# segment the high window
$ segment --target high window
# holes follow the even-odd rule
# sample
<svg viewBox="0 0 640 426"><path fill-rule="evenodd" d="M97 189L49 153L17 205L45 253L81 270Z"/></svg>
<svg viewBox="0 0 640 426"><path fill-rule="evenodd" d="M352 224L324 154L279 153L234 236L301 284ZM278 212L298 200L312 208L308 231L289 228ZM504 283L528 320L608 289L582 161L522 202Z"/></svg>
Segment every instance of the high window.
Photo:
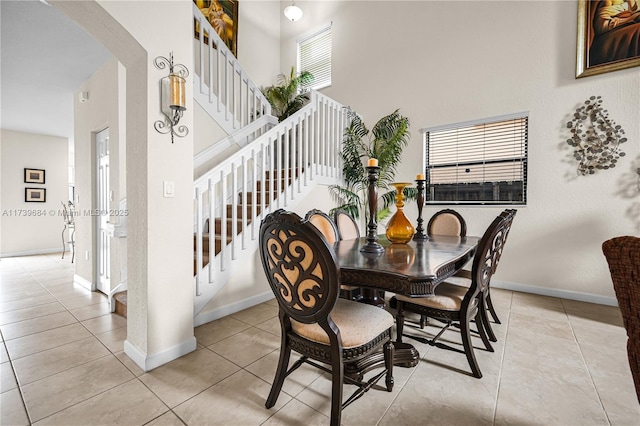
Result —
<svg viewBox="0 0 640 426"><path fill-rule="evenodd" d="M331 67L332 41L331 24L311 35L298 40L297 62L297 67L298 71L309 71L314 77L312 88L317 90L331 85Z"/></svg>
<svg viewBox="0 0 640 426"><path fill-rule="evenodd" d="M517 114L423 129L426 166L426 202L430 204L515 204L526 205L527 169L528 122L528 113Z"/></svg>

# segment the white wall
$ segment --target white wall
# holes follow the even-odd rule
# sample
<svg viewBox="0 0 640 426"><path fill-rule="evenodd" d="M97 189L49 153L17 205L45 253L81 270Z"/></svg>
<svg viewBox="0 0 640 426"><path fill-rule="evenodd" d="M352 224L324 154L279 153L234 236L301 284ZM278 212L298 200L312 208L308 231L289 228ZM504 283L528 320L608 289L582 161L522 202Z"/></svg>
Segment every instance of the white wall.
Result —
<svg viewBox="0 0 640 426"><path fill-rule="evenodd" d="M282 22L281 68L295 62L296 38L333 20L333 85L322 92L360 112L369 126L382 116L397 108L411 119L412 138L398 174L398 180L413 179L421 170L423 159L421 128L529 110L529 185L527 206L519 209L495 280L610 297L614 295L606 263L601 251L601 243L612 236L640 233L640 196L634 190L637 178L634 172L640 164L640 67L575 80L577 3L564 1L499 2L487 1L457 2L447 1L399 2L348 1L336 2L304 1L298 3L306 15L296 23ZM586 177L576 177L576 166L566 143L566 122L581 103L591 95L601 95L613 119L625 129L629 141L624 148L627 154L617 168ZM502 208L469 207L457 209L466 217L470 234L479 236ZM440 207L427 207L426 214L434 213Z"/></svg>
<svg viewBox="0 0 640 426"><path fill-rule="evenodd" d="M0 252L3 257L62 251L62 233L64 226L61 202L68 202L68 139L54 136L20 132L2 129L0 139L1 163L0 244ZM45 169L45 184L24 183L24 168ZM25 189L27 188L46 188L46 203L25 202Z"/></svg>
<svg viewBox="0 0 640 426"><path fill-rule="evenodd" d="M264 87L274 84L279 73L288 71L291 66L280 69L280 22L281 14L279 1L251 1L243 0L238 3L239 8L238 39L238 58L245 70L258 87Z"/></svg>

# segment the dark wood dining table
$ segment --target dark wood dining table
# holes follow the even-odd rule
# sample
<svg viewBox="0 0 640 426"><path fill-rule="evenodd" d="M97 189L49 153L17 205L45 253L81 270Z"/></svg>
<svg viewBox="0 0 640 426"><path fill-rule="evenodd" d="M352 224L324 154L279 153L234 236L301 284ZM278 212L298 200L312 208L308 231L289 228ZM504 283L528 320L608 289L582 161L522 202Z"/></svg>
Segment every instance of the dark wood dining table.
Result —
<svg viewBox="0 0 640 426"><path fill-rule="evenodd" d="M368 242L365 238L338 241L334 246L341 272L341 284L346 285L362 286L365 294L365 303L382 306L384 301L378 294L380 290L387 291L412 297L431 297L437 285L460 270L474 255L479 241L479 237L431 236L426 241L411 241L406 244L391 244L384 235L379 235L378 242L385 250L381 253L364 253L359 250ZM407 343L396 343L395 364L401 366L413 366L417 364L419 353L413 346ZM368 370L380 361L375 357L365 362L366 365L359 364L353 368Z"/></svg>

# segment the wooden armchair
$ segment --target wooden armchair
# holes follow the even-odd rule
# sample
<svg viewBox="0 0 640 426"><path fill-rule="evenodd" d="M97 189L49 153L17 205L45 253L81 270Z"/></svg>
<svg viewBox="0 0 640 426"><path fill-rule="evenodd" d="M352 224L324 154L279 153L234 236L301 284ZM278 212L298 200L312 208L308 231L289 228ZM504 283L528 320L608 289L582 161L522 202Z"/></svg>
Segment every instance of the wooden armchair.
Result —
<svg viewBox="0 0 640 426"><path fill-rule="evenodd" d="M286 377L305 362L330 373L332 377L331 425L336 426L340 425L342 409L360 397L385 375L386 390L391 391L393 387L393 346L391 342L391 329L393 325L393 317L383 309L338 298L340 283L340 272L333 250L315 226L293 213L278 210L266 216L261 225L259 236L260 255L267 279L279 305L279 316L281 327L281 344L279 361L273 384L266 403L267 409L274 406ZM358 361L381 349L384 353L385 366L383 370L365 383L344 375L344 364ZM357 390L342 404L342 398L344 381L357 385ZM301 358L287 371L291 350L301 354Z"/></svg>
<svg viewBox="0 0 640 426"><path fill-rule="evenodd" d="M628 337L627 346L628 358L638 400L640 403L640 238L629 236L622 236L605 241L601 247L607 260L616 296Z"/></svg>

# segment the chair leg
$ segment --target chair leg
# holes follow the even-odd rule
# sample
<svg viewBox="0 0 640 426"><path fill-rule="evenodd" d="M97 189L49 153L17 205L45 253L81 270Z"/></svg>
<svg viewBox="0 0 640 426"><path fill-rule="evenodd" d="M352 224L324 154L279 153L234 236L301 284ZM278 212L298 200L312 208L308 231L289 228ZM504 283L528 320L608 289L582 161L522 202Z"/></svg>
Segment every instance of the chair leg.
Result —
<svg viewBox="0 0 640 426"><path fill-rule="evenodd" d="M478 332L484 344L486 349L490 352L495 352L491 344L490 339L486 330L486 315L483 317L481 313L482 308L480 307L476 315L475 321L478 329Z"/></svg>
<svg viewBox="0 0 640 426"><path fill-rule="evenodd" d="M473 346L471 340L471 336L468 318L463 318L460 322L462 340L465 353L469 364L472 371L473 376L477 378L481 378L482 376L479 366L475 357Z"/></svg>
<svg viewBox="0 0 640 426"><path fill-rule="evenodd" d="M344 369L342 358L342 353L338 356L332 356L332 386L331 409L331 413L330 426L340 426L341 422L342 401L343 391Z"/></svg>
<svg viewBox="0 0 640 426"><path fill-rule="evenodd" d="M399 300L397 302L396 326L396 342L401 343L402 341L402 336L404 324L403 302Z"/></svg>
<svg viewBox="0 0 640 426"><path fill-rule="evenodd" d="M394 347L391 341L390 341L385 344L384 349L384 353L385 367L387 371L385 381L386 387L388 392L392 392L394 384L393 373L394 349Z"/></svg>
<svg viewBox="0 0 640 426"><path fill-rule="evenodd" d="M291 352L291 350L288 346L284 345L281 348L278 366L272 387L269 395L265 405L267 409L274 406L276 402L283 385L285 379L287 375L287 370Z"/></svg>
<svg viewBox="0 0 640 426"><path fill-rule="evenodd" d="M492 342L496 342L497 339L492 329L487 313L487 301L486 294L483 294L479 297L481 298L480 302L480 306L478 309L480 315L483 322L484 328L486 334ZM478 324L478 328L480 327Z"/></svg>
<svg viewBox="0 0 640 426"><path fill-rule="evenodd" d="M419 322L420 329L424 329L428 324L428 317L425 315L421 315L420 318L420 324Z"/></svg>
<svg viewBox="0 0 640 426"><path fill-rule="evenodd" d="M490 291L491 290L487 289L486 302L486 306L491 314L492 317L495 323L500 324L501 324L501 322L498 317L491 300Z"/></svg>

